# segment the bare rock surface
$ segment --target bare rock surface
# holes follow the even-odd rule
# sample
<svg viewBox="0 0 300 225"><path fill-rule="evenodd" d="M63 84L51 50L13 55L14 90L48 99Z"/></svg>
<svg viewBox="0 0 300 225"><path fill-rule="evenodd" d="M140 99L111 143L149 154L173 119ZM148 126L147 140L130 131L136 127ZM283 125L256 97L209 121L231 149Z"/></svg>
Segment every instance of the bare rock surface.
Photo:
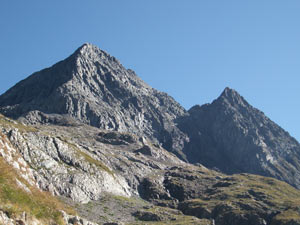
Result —
<svg viewBox="0 0 300 225"><path fill-rule="evenodd" d="M40 123L44 124L51 123L68 123L72 121L82 122L103 129L124 132L129 132L140 136L144 136L156 143L161 143L168 149L180 154L180 149L186 137L174 125L173 120L177 117L185 114L185 110L172 98L165 93L157 91L146 84L131 70L125 69L118 60L95 46L88 44L84 44L69 57L51 67L35 73L17 84L0 97L0 105L2 113L15 119L22 117L23 121L31 124Z"/></svg>
<svg viewBox="0 0 300 225"><path fill-rule="evenodd" d="M179 127L190 136L190 142L186 144L183 150L189 162L194 163L201 163L210 168L216 168L225 173L231 174L244 172L274 177L287 182L300 189L300 144L285 131L280 127L264 115L264 113L253 107L241 96L234 89L226 88L219 98L214 101L210 104L192 107L189 111L189 115L179 119Z"/></svg>
<svg viewBox="0 0 300 225"><path fill-rule="evenodd" d="M202 165L195 166L179 160L176 156L159 146L155 146L145 138L140 138L132 134L113 131L107 131L87 125L59 126L50 124L46 125L27 126L1 116L0 121L2 132L0 147L1 157L23 177L37 187L44 191L48 191L75 209L79 215L63 213L64 224L79 224L83 225L98 224L154 224L158 222L165 224L214 224L218 225L229 224L275 224L295 222L300 221L300 216L298 212L300 197L300 192L287 184L274 179L246 174L230 176L208 169ZM8 222L15 222L21 215L12 217L4 211L0 219ZM30 188L23 180L20 186L17 181L18 188L27 193L26 188Z"/></svg>
<svg viewBox="0 0 300 225"><path fill-rule="evenodd" d="M37 188L42 192L49 192L76 210L79 214L63 212L63 224L78 224L82 225L103 224L208 224L221 225L232 224L257 225L276 224L300 224L300 191L283 182L257 175L273 177L300 188L300 144L285 131L252 106L234 90L226 88L218 99L209 104L193 106L188 112L171 97L148 86L131 70L124 68L118 60L91 44L84 44L66 59L50 67L33 74L10 89L0 97L0 118L0 190L1 203L0 223L34 224L36 217L23 217L22 211L15 210L13 215L6 205L16 207L16 197L11 194L3 195L3 193L21 193L22 199L34 194ZM50 213L52 224L58 217Z"/></svg>
<svg viewBox="0 0 300 225"><path fill-rule="evenodd" d="M112 144L117 144L113 131L121 132L124 140L118 139L125 144L134 140L126 140L126 133L135 135L139 138L145 138L156 147L161 146L165 149L177 155L180 159L192 163L201 163L210 168L214 168L229 174L244 172L274 177L283 180L296 187L300 188L300 144L285 131L269 119L260 111L249 105L247 101L232 89L226 88L220 97L211 103L201 106L197 105L187 111L171 97L150 87L144 82L131 70L125 69L117 59L91 44L84 44L69 57L51 67L35 73L19 83L0 96L0 112L7 116L31 125L46 124L69 126L87 124L113 133L100 133L95 139ZM135 152L156 157L154 153L145 145ZM58 139L48 141L56 145L61 145Z"/></svg>

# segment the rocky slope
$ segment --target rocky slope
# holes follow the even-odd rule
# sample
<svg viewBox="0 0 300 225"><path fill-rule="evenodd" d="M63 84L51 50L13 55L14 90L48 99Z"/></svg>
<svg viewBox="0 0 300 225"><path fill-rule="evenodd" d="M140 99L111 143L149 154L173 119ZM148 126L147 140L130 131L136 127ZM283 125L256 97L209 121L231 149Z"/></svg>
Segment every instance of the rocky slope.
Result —
<svg viewBox="0 0 300 225"><path fill-rule="evenodd" d="M33 132L34 130L21 125L7 118L0 116L0 201L0 224L13 225L17 224L24 225L64 224L69 225L76 221L80 225L94 225L95 223L90 222L77 216L75 211L65 204L51 195L50 193L42 191L40 180L42 179L42 174L37 170L31 167L32 165L27 162L25 156L20 152L20 148L13 144L12 137L13 139L13 133L18 131L21 127L20 137L25 132Z"/></svg>
<svg viewBox="0 0 300 225"><path fill-rule="evenodd" d="M193 163L199 162L208 167L212 168L216 168L223 172L230 174L244 172L274 177L287 182L300 189L300 144L285 131L269 119L260 111L248 104L248 102L235 91L227 87L218 99L209 104L201 106L194 106L189 111L189 115L180 119L179 126L190 138L190 142L186 144L183 150L189 161Z"/></svg>
<svg viewBox="0 0 300 225"><path fill-rule="evenodd" d="M0 149L0 164L0 222L10 224L21 222L25 224L82 224L86 225L99 224L212 224L220 225L233 224L262 224L300 224L299 205L300 191L283 182L270 178L246 174L230 176L199 166L191 165L180 160L174 155L159 146L155 146L145 138L140 138L132 134L101 130L87 125L77 124L71 126L43 125L28 126L1 116L0 121L1 134Z"/></svg>
<svg viewBox="0 0 300 225"><path fill-rule="evenodd" d="M91 126L80 124L69 126L45 125L27 126L0 115L1 140L0 145L1 160L0 183L0 222L16 224L21 220L25 224L80 224L84 225L103 224L128 224L132 223L141 224L135 221L169 221L176 220L176 224L206 224L207 220L185 215L179 209L160 208L151 203L141 199L141 184L145 177L151 177L155 174L159 174L171 167L186 165L175 156L159 146L155 146L145 138L140 138L133 134L102 130ZM140 209L157 211L146 215L140 213ZM8 174L4 168L14 171ZM177 201L174 197L172 201L174 206ZM89 220L80 218L77 214L81 216ZM52 196L56 196L59 200Z"/></svg>

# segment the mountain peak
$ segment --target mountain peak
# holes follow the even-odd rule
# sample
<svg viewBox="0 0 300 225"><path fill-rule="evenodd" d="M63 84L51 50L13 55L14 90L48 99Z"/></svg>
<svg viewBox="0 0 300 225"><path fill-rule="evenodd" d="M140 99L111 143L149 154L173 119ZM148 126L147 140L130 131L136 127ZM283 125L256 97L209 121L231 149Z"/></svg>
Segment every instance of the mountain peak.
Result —
<svg viewBox="0 0 300 225"><path fill-rule="evenodd" d="M163 143L174 143L168 140L171 138L167 130L162 134L164 127L173 127L173 120L177 117L182 115L186 112L175 100L166 94L151 88L135 75L132 71L128 71L117 59L92 44L85 43L74 52L71 56L47 69L38 72L30 76L25 80L21 81L4 94L0 96L0 112L8 116L16 119L23 118L25 122L33 124L40 123L49 123L50 120L55 124L59 118L68 116L80 122L103 129L134 133L148 137L157 142L161 142L163 135L169 135ZM55 114L54 119L49 119L51 117ZM161 118L164 118L163 124Z"/></svg>
<svg viewBox="0 0 300 225"><path fill-rule="evenodd" d="M223 90L223 91L220 97L231 98L236 97L240 97L239 93L235 90L231 88L227 87Z"/></svg>
<svg viewBox="0 0 300 225"><path fill-rule="evenodd" d="M232 105L237 105L235 104L242 105L248 105L248 104L244 98L235 90L228 87L226 87L220 96L217 100L217 101L226 102Z"/></svg>
<svg viewBox="0 0 300 225"><path fill-rule="evenodd" d="M78 58L85 59L84 61L94 61L92 62L98 61L109 60L107 61L114 62L120 64L120 63L117 59L95 45L94 45L90 43L85 43L79 47L72 55L73 56L78 59Z"/></svg>
<svg viewBox="0 0 300 225"><path fill-rule="evenodd" d="M97 55L104 53L105 52L101 50L101 49L94 45L90 43L85 43L79 47L74 53L73 55L80 56ZM108 55L107 52L106 54Z"/></svg>
<svg viewBox="0 0 300 225"><path fill-rule="evenodd" d="M90 43L85 43L79 47L76 51L77 52L83 54L83 53L90 52L101 51L98 47Z"/></svg>

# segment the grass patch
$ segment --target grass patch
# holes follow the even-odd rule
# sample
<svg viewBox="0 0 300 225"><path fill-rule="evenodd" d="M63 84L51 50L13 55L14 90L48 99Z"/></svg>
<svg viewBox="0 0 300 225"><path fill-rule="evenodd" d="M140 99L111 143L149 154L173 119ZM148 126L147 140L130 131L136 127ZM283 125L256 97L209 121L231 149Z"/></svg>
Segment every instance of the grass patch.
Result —
<svg viewBox="0 0 300 225"><path fill-rule="evenodd" d="M184 207L193 210L197 210L197 208L205 208L211 211L218 205L227 205L232 208L227 210L237 213L238 214L247 214L260 208L264 205L275 211L280 211L281 213L276 216L277 220L287 221L294 220L300 220L300 191L296 189L284 182L271 178L264 177L256 175L244 174L240 174L231 176L231 180L225 180L231 184L229 186L219 187L212 192L198 199L187 200Z"/></svg>
<svg viewBox="0 0 300 225"><path fill-rule="evenodd" d="M275 220L283 221L298 220L299 222L300 217L299 213L294 209L289 209L287 210L282 212L275 216Z"/></svg>
<svg viewBox="0 0 300 225"><path fill-rule="evenodd" d="M139 221L136 217L136 222L128 223L128 225L185 225L189 224L198 225L210 225L212 224L211 221L210 221L206 219L199 219L192 216L182 215L178 215L175 220L157 221Z"/></svg>
<svg viewBox="0 0 300 225"><path fill-rule="evenodd" d="M62 216L60 210L63 210L70 214L75 214L74 210L66 206L61 202L54 197L49 193L43 192L36 188L31 186L23 179L17 174L17 172L0 157L0 209L8 213L11 218L15 218L23 212L25 212L34 217L42 221L46 224L54 223L59 224L64 224ZM18 186L16 182L16 178L28 187L31 193L27 192Z"/></svg>
<svg viewBox="0 0 300 225"><path fill-rule="evenodd" d="M123 196L113 195L111 195L111 199L112 198L117 201L121 202L132 203L136 203L137 201L136 199Z"/></svg>
<svg viewBox="0 0 300 225"><path fill-rule="evenodd" d="M87 162L91 164L96 166L98 168L103 171L105 171L114 177L114 172L111 170L105 165L100 161L95 159L88 154L82 151L74 144L70 143L67 139L62 137L58 137L61 141L67 144L70 148L74 150L77 157L81 157L82 158Z"/></svg>
<svg viewBox="0 0 300 225"><path fill-rule="evenodd" d="M113 176L114 176L114 174L112 170L111 170L100 161L93 158L89 155L87 153L83 152L79 149L78 150L77 148L76 153L78 156L82 156L85 160L91 164L95 165L100 169L107 172L108 173Z"/></svg>
<svg viewBox="0 0 300 225"><path fill-rule="evenodd" d="M22 132L36 132L39 131L35 128L31 126L24 125L14 120L10 119L6 117L1 114L0 115L0 125L6 128L16 128L20 130Z"/></svg>

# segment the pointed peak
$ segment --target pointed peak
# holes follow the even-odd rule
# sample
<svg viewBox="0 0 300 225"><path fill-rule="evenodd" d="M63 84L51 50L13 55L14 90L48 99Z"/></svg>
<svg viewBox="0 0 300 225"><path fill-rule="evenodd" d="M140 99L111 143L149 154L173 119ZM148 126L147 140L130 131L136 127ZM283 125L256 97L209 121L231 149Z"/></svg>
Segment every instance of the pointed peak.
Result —
<svg viewBox="0 0 300 225"><path fill-rule="evenodd" d="M231 98L235 96L240 97L239 93L233 89L232 89L228 87L226 87L223 91L220 97L224 97L226 98L231 97Z"/></svg>
<svg viewBox="0 0 300 225"><path fill-rule="evenodd" d="M95 45L90 43L85 43L79 47L74 53L73 56L78 57L82 57L87 58L93 60L100 60L107 59L115 62L120 63L117 59L101 49Z"/></svg>
<svg viewBox="0 0 300 225"><path fill-rule="evenodd" d="M85 43L81 46L78 48L81 50L88 50L95 49L100 50L97 46L87 42Z"/></svg>
<svg viewBox="0 0 300 225"><path fill-rule="evenodd" d="M79 47L75 52L75 53L79 54L83 54L95 52L101 52L101 49L100 49L96 46L90 43L85 43Z"/></svg>
<svg viewBox="0 0 300 225"><path fill-rule="evenodd" d="M220 96L217 100L221 100L223 102L227 102L231 104L239 104L243 105L248 104L244 98L235 90L228 87L226 87Z"/></svg>
<svg viewBox="0 0 300 225"><path fill-rule="evenodd" d="M223 91L219 98L223 98L228 100L232 100L236 99L237 100L242 98L240 94L235 90L228 87L226 87Z"/></svg>

